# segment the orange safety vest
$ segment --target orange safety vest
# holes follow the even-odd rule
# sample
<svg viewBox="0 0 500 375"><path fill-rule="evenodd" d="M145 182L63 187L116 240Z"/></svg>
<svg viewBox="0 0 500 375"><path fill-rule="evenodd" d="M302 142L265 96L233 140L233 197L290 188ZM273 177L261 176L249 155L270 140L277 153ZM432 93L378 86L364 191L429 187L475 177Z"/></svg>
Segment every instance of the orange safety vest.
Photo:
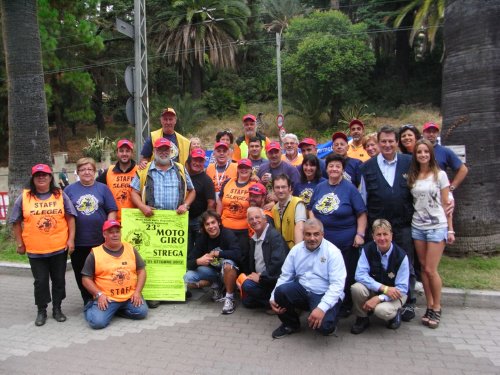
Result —
<svg viewBox="0 0 500 375"><path fill-rule="evenodd" d="M228 229L239 230L246 229L248 228L247 217L247 210L249 206L249 196L248 189L250 185L250 182L243 187L238 187L236 183L237 179L235 178L228 181L224 187L224 195L222 198L222 213L221 217L223 226Z"/></svg>
<svg viewBox="0 0 500 375"><path fill-rule="evenodd" d="M126 242L123 242L124 249L122 254L117 257L109 254L104 250L102 245L92 249L95 260L95 268L94 281L98 288L110 299L117 302L124 302L131 298L136 288L137 282L136 260L132 245Z"/></svg>
<svg viewBox="0 0 500 375"><path fill-rule="evenodd" d="M30 190L26 189L23 192L22 202L23 218L24 226L22 236L27 252L37 254L47 254L64 249L67 245L69 235L68 226L65 216L64 201L62 193L56 198L53 193L47 200L41 200L36 197L29 194Z"/></svg>
<svg viewBox="0 0 500 375"><path fill-rule="evenodd" d="M229 162L227 169L221 173L217 173L216 167L216 163L209 164L206 170L206 174L212 179L215 188L215 192L218 193L221 187L224 183L226 181L237 177L237 163Z"/></svg>
<svg viewBox="0 0 500 375"><path fill-rule="evenodd" d="M136 174L138 168L136 165L133 169L126 173L116 173L112 167L109 167L106 176L106 182L114 197L116 203L118 207L117 218L120 222L121 218L121 208L135 208L131 198L131 190L130 183Z"/></svg>

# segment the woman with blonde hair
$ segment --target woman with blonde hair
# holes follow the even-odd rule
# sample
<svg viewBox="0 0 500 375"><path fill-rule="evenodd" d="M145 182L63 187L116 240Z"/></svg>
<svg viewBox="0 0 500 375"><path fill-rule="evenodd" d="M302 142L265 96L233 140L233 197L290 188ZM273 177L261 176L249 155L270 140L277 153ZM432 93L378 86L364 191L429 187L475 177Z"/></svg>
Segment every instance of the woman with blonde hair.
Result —
<svg viewBox="0 0 500 375"><path fill-rule="evenodd" d="M376 132L365 135L362 140L362 145L365 150L370 157L371 158L379 154L379 150L377 136Z"/></svg>
<svg viewBox="0 0 500 375"><path fill-rule="evenodd" d="M446 173L439 169L435 158L433 145L424 138L416 142L409 171L408 182L413 198L414 212L412 220L412 236L414 240L416 252L422 268L422 278L427 304L427 308L421 322L430 328L437 328L440 322L441 314L441 297L442 281L438 272L438 268L446 243L453 243L455 239L451 215L447 216L443 207L447 207L449 203L449 182Z"/></svg>

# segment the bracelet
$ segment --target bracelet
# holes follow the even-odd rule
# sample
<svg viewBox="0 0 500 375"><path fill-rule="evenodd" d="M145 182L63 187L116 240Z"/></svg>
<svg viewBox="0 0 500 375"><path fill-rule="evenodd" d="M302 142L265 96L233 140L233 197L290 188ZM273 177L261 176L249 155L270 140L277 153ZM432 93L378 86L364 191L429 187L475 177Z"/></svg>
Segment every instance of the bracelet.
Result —
<svg viewBox="0 0 500 375"><path fill-rule="evenodd" d="M388 290L389 290L389 287L387 286L385 286L383 292L383 294L387 294Z"/></svg>
<svg viewBox="0 0 500 375"><path fill-rule="evenodd" d="M448 231L449 234L455 234L455 231Z"/></svg>
<svg viewBox="0 0 500 375"><path fill-rule="evenodd" d="M361 233L360 234L359 232L355 234L363 238L364 240L365 236L365 235Z"/></svg>

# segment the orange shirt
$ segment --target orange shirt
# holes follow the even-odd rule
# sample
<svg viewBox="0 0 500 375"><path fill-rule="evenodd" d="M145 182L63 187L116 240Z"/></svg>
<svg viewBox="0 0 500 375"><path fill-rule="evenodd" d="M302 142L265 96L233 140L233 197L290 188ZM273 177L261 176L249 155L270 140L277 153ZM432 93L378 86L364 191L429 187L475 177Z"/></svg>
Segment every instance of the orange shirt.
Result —
<svg viewBox="0 0 500 375"><path fill-rule="evenodd" d="M107 185L111 191L115 199L116 203L118 207L117 216L117 220L120 221L121 219L121 208L133 208L135 207L131 199L131 190L130 183L135 176L138 167L136 166L126 173L116 173L112 167L108 168L106 179Z"/></svg>
<svg viewBox="0 0 500 375"><path fill-rule="evenodd" d="M364 162L370 159L370 157L362 145L358 146L355 146L352 142L349 142L348 147L347 156L353 158L360 160Z"/></svg>
<svg viewBox="0 0 500 375"><path fill-rule="evenodd" d="M247 210L249 206L249 196L248 189L250 185L250 180L245 186L239 187L237 184L237 179L235 178L228 181L224 187L223 191L223 195L221 200L222 204L222 223L225 228L237 230L248 229L247 218Z"/></svg>
<svg viewBox="0 0 500 375"><path fill-rule="evenodd" d="M218 172L216 168L216 163L209 164L206 170L206 173L213 181L216 193L218 193L221 187L225 181L229 179L236 178L237 174L237 163L229 162L225 171L223 172Z"/></svg>
<svg viewBox="0 0 500 375"><path fill-rule="evenodd" d="M294 166L299 166L302 164L303 158L303 156L300 152L293 161L290 161L286 156L286 154L283 154L281 158L281 160L290 164Z"/></svg>

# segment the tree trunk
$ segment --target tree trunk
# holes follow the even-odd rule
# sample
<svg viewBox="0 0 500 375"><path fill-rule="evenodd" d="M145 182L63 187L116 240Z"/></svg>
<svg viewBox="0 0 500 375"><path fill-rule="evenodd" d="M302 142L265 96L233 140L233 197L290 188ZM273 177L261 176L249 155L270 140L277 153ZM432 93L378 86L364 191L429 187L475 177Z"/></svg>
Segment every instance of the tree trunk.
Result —
<svg viewBox="0 0 500 375"><path fill-rule="evenodd" d="M411 49L409 42L410 30L400 30L395 33L396 37L395 47L396 49L396 70L398 75L405 88L408 84L409 76L409 68ZM400 26L400 28L404 28L412 26L413 19L409 17L406 17Z"/></svg>
<svg viewBox="0 0 500 375"><path fill-rule="evenodd" d="M37 16L37 0L2 0L1 5L3 38L8 84L8 104L9 144L9 199L12 204L29 179L32 166L38 163L51 164L50 145L42 63L40 39Z"/></svg>
<svg viewBox="0 0 500 375"><path fill-rule="evenodd" d="M467 162L469 173L465 181L456 192L456 207L454 217L454 224L457 235L457 243L447 249L453 254L491 253L500 251L500 201L498 197L498 187L500 180L500 147L498 143L500 139L500 86L498 82L500 75L500 29L497 24L500 14L500 2L496 0L482 0L480 6L475 2L464 0L450 0L445 11L444 38L446 51L443 69L443 92L442 101L443 121L442 140L445 145L465 145Z"/></svg>
<svg viewBox="0 0 500 375"><path fill-rule="evenodd" d="M193 64L191 71L191 91L192 99L199 99L201 98L202 86L202 68L196 63Z"/></svg>
<svg viewBox="0 0 500 375"><path fill-rule="evenodd" d="M103 67L98 67L91 70L91 74L93 78L95 84L95 88L94 93L92 100L92 106L95 116L95 120L94 120L98 130L102 131L105 127L105 124L103 112Z"/></svg>
<svg viewBox="0 0 500 375"><path fill-rule="evenodd" d="M65 133L65 126L62 113L63 109L59 103L54 103L53 106L54 120L56 125L58 141L59 143L59 151L67 151L67 145Z"/></svg>

